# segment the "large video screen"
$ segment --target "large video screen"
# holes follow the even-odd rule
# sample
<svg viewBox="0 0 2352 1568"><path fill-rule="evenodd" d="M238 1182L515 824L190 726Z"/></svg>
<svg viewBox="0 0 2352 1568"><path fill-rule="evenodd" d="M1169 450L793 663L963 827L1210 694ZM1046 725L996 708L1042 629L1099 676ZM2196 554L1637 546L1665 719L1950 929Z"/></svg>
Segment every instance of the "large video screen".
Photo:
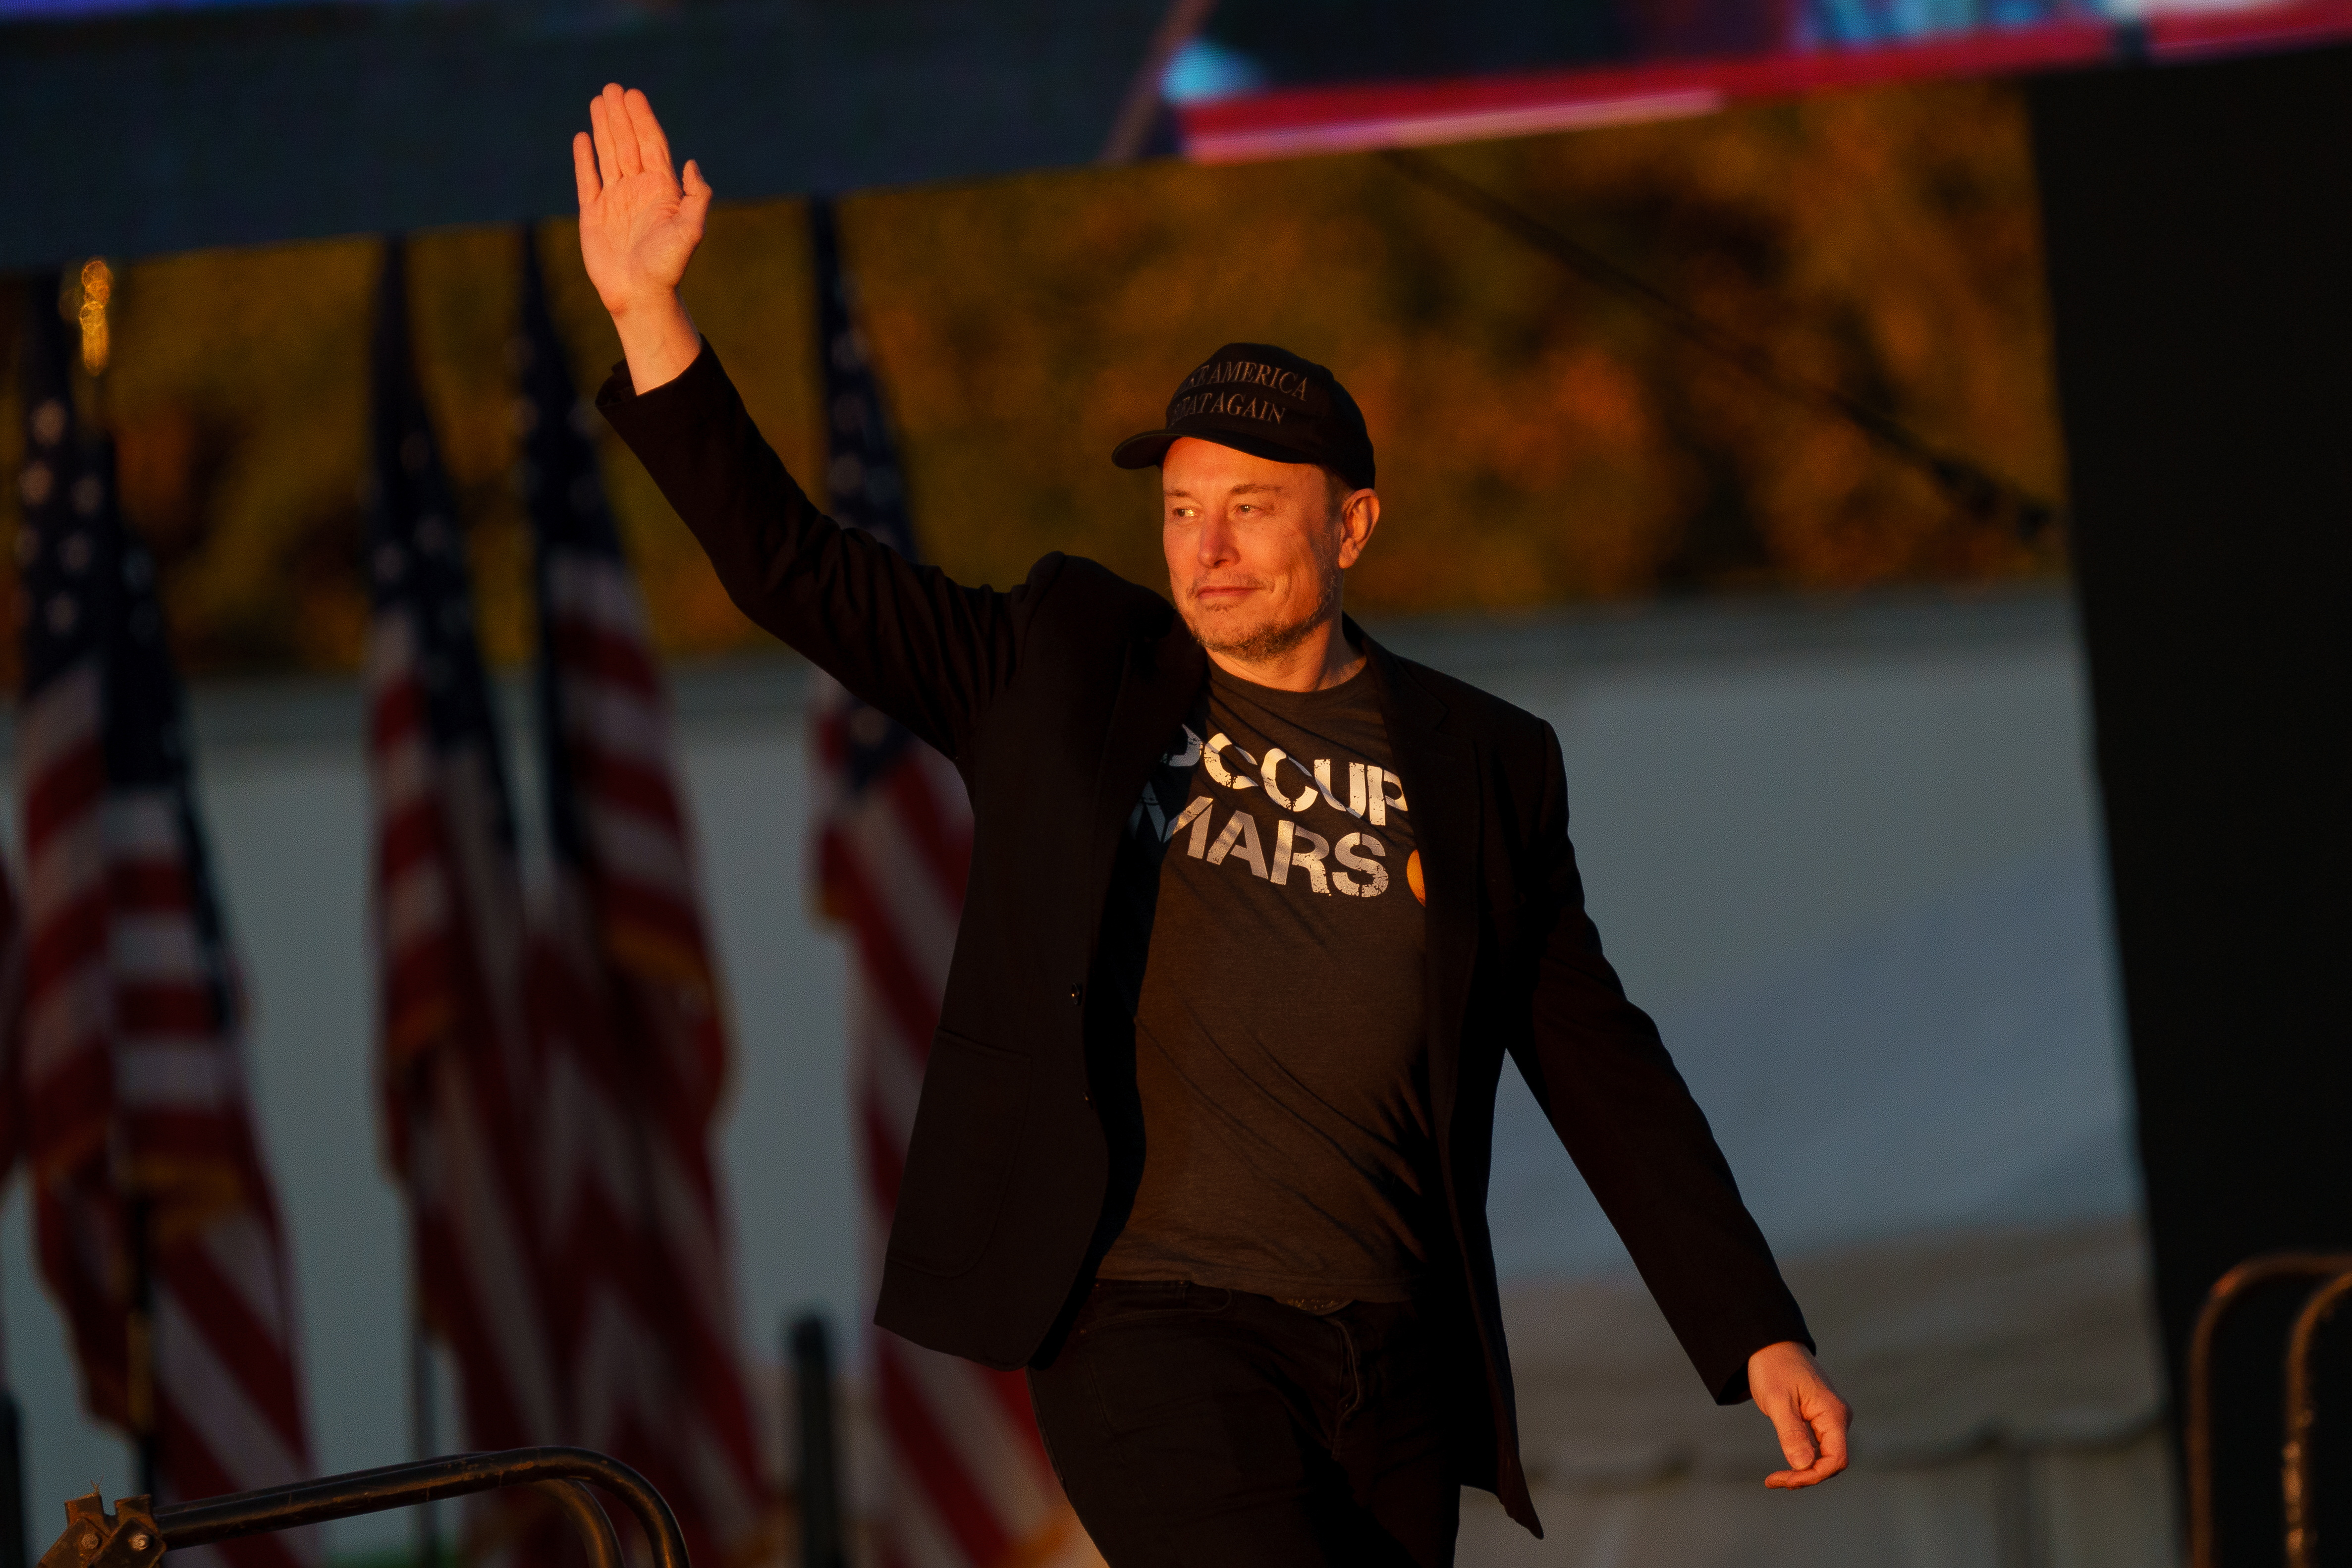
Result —
<svg viewBox="0 0 2352 1568"><path fill-rule="evenodd" d="M1171 60L1161 88L1172 109L1175 148L1198 161L1219 162L1521 135L1712 111L1744 99L1937 76L1979 76L2294 47L2352 35L2352 0L1486 0L1439 7L1411 0L1225 0Z"/></svg>

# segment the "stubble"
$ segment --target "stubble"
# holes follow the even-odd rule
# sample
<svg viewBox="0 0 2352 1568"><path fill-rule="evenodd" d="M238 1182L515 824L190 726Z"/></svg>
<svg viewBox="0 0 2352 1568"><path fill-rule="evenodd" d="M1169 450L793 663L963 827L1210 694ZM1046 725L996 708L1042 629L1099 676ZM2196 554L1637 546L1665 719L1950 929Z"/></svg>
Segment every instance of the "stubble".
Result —
<svg viewBox="0 0 2352 1568"><path fill-rule="evenodd" d="M1302 616L1287 621L1267 621L1238 630L1221 624L1225 616L1202 614L1190 592L1181 597L1181 612L1192 633L1206 650L1248 664L1270 662L1288 653L1333 616L1339 601L1344 574L1335 564L1325 572L1316 603Z"/></svg>

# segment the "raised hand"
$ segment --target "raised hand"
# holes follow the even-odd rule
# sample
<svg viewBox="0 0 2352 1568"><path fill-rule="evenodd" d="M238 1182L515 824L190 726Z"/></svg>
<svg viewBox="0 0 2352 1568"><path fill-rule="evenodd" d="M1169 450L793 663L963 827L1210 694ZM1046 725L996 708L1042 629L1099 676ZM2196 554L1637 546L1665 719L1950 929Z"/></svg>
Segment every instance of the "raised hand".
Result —
<svg viewBox="0 0 2352 1568"><path fill-rule="evenodd" d="M585 270L619 331L635 390L641 394L683 372L699 353L699 337L676 290L702 236L713 192L692 160L685 165L683 185L676 176L667 139L645 93L609 82L589 108L593 132L574 135L573 152L580 208L580 240Z"/></svg>

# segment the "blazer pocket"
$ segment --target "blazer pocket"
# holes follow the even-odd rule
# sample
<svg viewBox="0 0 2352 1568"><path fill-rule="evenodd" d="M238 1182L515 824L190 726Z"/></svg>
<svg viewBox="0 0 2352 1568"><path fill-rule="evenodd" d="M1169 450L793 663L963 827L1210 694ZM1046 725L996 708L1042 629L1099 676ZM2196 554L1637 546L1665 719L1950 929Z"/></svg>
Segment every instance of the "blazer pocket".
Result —
<svg viewBox="0 0 2352 1568"><path fill-rule="evenodd" d="M942 1030L936 1032L920 1096L888 1247L889 1260L916 1271L941 1277L961 1276L979 1261L993 1237L1004 1191L1023 1131L1030 1060Z"/></svg>

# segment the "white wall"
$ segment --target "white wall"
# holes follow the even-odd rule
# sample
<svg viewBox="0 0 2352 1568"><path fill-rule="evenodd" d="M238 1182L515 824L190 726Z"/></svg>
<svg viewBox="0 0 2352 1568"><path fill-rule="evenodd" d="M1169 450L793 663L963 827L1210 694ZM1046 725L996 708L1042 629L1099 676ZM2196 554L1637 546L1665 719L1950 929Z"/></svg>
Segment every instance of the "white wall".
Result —
<svg viewBox="0 0 2352 1568"><path fill-rule="evenodd" d="M1631 995L1654 1013L1776 1247L1802 1249L1942 1226L2051 1223L2128 1211L2138 1203L2081 664L2063 614L2041 628L2002 623L1990 606L1983 641L1926 634L1966 630L1973 606L1928 612L1865 650L1843 644L1759 646L1739 656L1635 658L1588 675L1559 665L1496 670L1486 685L1552 721L1566 752L1571 817L1591 909ZM1525 1093L1506 1075L1490 1207L1504 1276L1580 1274L1625 1264L1624 1255Z"/></svg>
<svg viewBox="0 0 2352 1568"><path fill-rule="evenodd" d="M1999 598L1686 607L1636 615L1394 629L1394 643L1546 716L1560 732L1591 904L1633 994L1659 1016L1769 1232L1798 1249L1906 1228L2115 1209L2133 1202L2077 652L2063 599L2034 592ZM250 1055L264 1134L289 1214L302 1296L314 1433L321 1467L341 1470L404 1458L400 1225L378 1158L370 1077L370 985L362 904L367 847L356 694L338 685L207 689L197 702L203 791L230 915L257 1004ZM841 949L807 918L805 774L795 665L784 661L678 673L683 761L738 1038L738 1086L723 1134L748 1335L767 1360L783 1313L816 1302L845 1327L860 1320L842 1045ZM57 1324L29 1272L20 1186L0 1223L9 1379L25 1406L36 1550L67 1493L128 1481L119 1445L80 1421ZM1563 1155L1507 1079L1494 1210L1507 1274L1595 1272L1622 1258ZM333 1526L338 1551L398 1542L405 1526L386 1519Z"/></svg>

